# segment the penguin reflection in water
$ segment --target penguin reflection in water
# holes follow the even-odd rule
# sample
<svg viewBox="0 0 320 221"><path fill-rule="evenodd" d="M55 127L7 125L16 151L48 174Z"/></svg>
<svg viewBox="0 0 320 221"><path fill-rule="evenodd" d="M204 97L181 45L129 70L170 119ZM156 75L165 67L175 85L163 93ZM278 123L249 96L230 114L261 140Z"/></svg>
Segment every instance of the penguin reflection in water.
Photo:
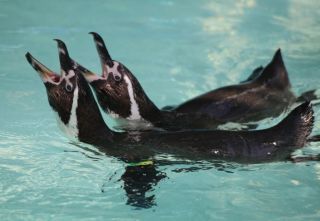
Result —
<svg viewBox="0 0 320 221"><path fill-rule="evenodd" d="M239 123L252 129L256 126L255 122L270 117L276 117L288 109L293 103L316 98L314 91L309 91L298 98L292 93L287 71L283 61L280 48L275 54L272 60L265 68L261 67L257 68L247 80L237 84L219 88L198 96L170 109L159 109L151 100L144 91L138 80L134 75L125 65L118 61L113 60L110 55L101 36L96 33L92 32L95 44L99 55L102 68L102 74L100 77L74 61L74 67L82 73L90 84L97 96L98 102L104 111L117 120L119 127L125 130L139 130L155 128L161 128L169 130L218 128L217 126L230 122Z"/></svg>
<svg viewBox="0 0 320 221"><path fill-rule="evenodd" d="M68 136L81 142L92 144L109 156L115 157L129 163L134 163L155 158L158 154L170 154L182 159L195 160L219 160L243 163L255 163L286 160L291 159L292 152L304 146L307 142L313 127L313 111L310 103L306 102L296 108L283 120L275 126L265 130L249 131L233 131L211 130L171 132L165 131L131 132L115 132L109 129L103 120L97 104L86 80L78 70L74 69L65 44L57 39L61 69L61 75L56 74L27 53L26 57L28 61L39 74L45 85L50 106L57 116L58 121L62 129ZM157 172L155 167L152 163L145 172L145 176L155 177L155 179L145 179L146 183L150 181L156 183L163 177ZM136 179L135 174L127 170L122 180L132 183ZM132 184L125 186L127 194L132 194L131 190ZM136 166L141 169L141 164Z"/></svg>

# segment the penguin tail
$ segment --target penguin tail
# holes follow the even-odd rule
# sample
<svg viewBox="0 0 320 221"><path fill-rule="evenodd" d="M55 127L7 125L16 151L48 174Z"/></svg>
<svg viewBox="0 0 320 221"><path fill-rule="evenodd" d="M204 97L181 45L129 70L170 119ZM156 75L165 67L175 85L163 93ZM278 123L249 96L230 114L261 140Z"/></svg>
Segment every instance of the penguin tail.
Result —
<svg viewBox="0 0 320 221"><path fill-rule="evenodd" d="M270 63L266 66L255 80L262 83L268 82L268 85L273 87L280 88L286 88L291 87L290 81L288 75L288 73L286 69L280 49L278 49L275 53L273 58Z"/></svg>
<svg viewBox="0 0 320 221"><path fill-rule="evenodd" d="M314 122L314 114L312 106L310 102L304 102L293 110L288 116L277 125L275 126L278 131L278 135L285 139L286 144L289 146L298 147L302 147L309 141L308 138L312 131ZM320 138L320 135L319 137L316 138Z"/></svg>

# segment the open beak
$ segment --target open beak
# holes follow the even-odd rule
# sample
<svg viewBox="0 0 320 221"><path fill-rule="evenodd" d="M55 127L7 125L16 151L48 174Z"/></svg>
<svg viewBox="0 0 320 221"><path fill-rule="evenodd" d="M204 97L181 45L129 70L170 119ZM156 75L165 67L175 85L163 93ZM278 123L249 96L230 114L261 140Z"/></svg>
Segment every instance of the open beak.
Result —
<svg viewBox="0 0 320 221"><path fill-rule="evenodd" d="M37 60L28 52L25 54L27 60L34 69L38 72L40 77L44 83L49 82L54 83L58 83L60 80L60 76L52 71Z"/></svg>
<svg viewBox="0 0 320 221"><path fill-rule="evenodd" d="M108 52L104 42L101 36L98 34L94 32L93 32L88 33L93 35L93 36L96 47L97 50L99 55L102 68L103 72L103 76L106 77L108 76L107 66L112 67L113 65L113 61L109 53Z"/></svg>
<svg viewBox="0 0 320 221"><path fill-rule="evenodd" d="M58 44L59 55L60 65L62 73L63 74L69 74L67 73L71 70L73 70L73 68L72 64L71 59L69 56L69 54L66 46L64 42L58 39L54 39Z"/></svg>
<svg viewBox="0 0 320 221"><path fill-rule="evenodd" d="M76 62L75 60L71 59L72 64L73 68L79 71L85 78L87 82L91 83L91 82L96 80L101 79L100 76L99 76L96 74L87 69L83 66Z"/></svg>

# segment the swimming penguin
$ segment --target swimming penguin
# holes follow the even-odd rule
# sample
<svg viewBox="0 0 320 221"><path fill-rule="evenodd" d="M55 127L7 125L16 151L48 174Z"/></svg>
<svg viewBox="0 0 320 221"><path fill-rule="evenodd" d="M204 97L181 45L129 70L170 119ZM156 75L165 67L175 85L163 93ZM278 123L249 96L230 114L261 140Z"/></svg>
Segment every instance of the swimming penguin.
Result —
<svg viewBox="0 0 320 221"><path fill-rule="evenodd" d="M306 102L294 109L288 116L275 126L268 129L253 131L239 131L205 130L171 132L167 131L125 132L116 132L111 130L106 124L103 119L93 95L86 80L78 70L73 68L66 46L61 40L57 40L58 44L60 64L61 66L61 75L54 73L34 58L28 52L25 56L31 65L39 74L46 88L49 104L53 111L57 114L58 120L62 125L63 130L68 135L82 142L94 145L105 150L103 151L112 156L129 161L138 157L142 157L146 158L160 153L170 154L187 159L220 159L228 161L238 162L253 163L288 159L293 151L302 147L307 143L307 139L312 131L314 118L312 108L310 103Z"/></svg>
<svg viewBox="0 0 320 221"><path fill-rule="evenodd" d="M227 122L244 123L258 121L266 118L279 116L282 112L287 110L297 99L290 89L291 87L287 72L283 62L280 49L277 50L272 60L265 68L261 67L257 68L247 80L239 84L224 87L211 91L189 100L181 104L174 108L166 108L166 110L160 110L150 99L144 91L138 80L126 66L119 62L112 59L101 36L91 31L99 55L102 67L102 76L98 76L74 61L74 67L81 71L96 93L98 101L104 111L116 119L121 119L122 128L127 129L131 127L135 129L145 123L144 125L173 130L192 128L214 128Z"/></svg>

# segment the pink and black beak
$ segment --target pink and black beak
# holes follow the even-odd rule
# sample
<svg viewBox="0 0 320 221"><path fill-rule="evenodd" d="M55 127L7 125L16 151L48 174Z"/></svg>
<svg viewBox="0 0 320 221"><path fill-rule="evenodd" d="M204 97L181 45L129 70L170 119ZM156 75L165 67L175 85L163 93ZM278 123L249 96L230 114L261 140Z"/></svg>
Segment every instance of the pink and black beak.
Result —
<svg viewBox="0 0 320 221"><path fill-rule="evenodd" d="M28 52L27 52L25 56L30 65L37 71L40 77L44 83L59 84L60 80L60 76L59 75L48 68L36 59Z"/></svg>
<svg viewBox="0 0 320 221"><path fill-rule="evenodd" d="M57 43L59 54L59 58L60 64L62 75L65 74L66 74L71 70L73 70L73 68L71 60L66 46L64 42L58 39L54 39Z"/></svg>
<svg viewBox="0 0 320 221"><path fill-rule="evenodd" d="M95 32L91 32L88 34L92 34L93 36L94 41L99 55L102 67L102 68L106 65L112 67L113 65L113 61L105 45L104 41L100 35Z"/></svg>
<svg viewBox="0 0 320 221"><path fill-rule="evenodd" d="M101 36L98 34L94 32L91 32L89 33L93 35L94 42L99 55L100 61L102 68L102 78L107 79L108 79L109 75L112 74L115 80L118 81L122 78L120 73L119 75L119 73L118 66L114 67L115 63L121 64L119 63L121 62L116 62L113 60L112 59L109 53Z"/></svg>
<svg viewBox="0 0 320 221"><path fill-rule="evenodd" d="M74 69L76 70L83 75L87 82L91 83L92 82L100 79L102 78L98 75L89 70L74 60L72 58L71 61L73 68Z"/></svg>
<svg viewBox="0 0 320 221"><path fill-rule="evenodd" d="M73 66L75 69L82 73L82 74L86 79L89 83L91 83L98 80L107 80L107 79L109 75L109 69L113 67L114 63L109 53L101 36L98 34L94 32L90 32L89 34L93 35L94 42L99 55L102 71L102 76L100 76L87 69L83 66L76 62L77 61L72 60ZM112 74L117 75L117 72Z"/></svg>

